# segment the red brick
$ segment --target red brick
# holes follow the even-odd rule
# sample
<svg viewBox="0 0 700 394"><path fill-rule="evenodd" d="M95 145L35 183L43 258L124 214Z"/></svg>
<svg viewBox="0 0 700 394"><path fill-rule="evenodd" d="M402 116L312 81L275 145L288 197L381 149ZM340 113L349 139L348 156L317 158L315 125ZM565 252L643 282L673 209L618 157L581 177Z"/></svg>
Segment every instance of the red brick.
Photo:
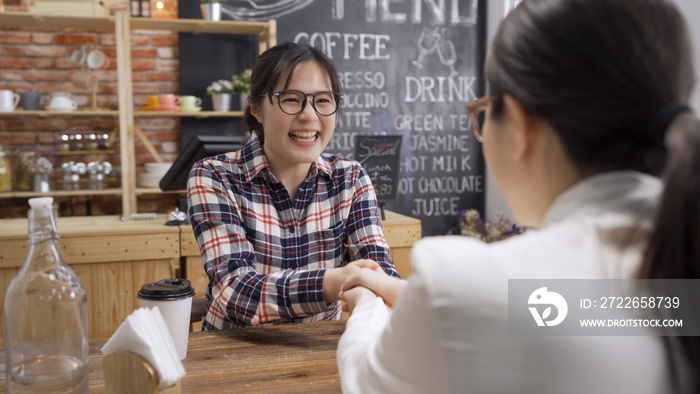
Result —
<svg viewBox="0 0 700 394"><path fill-rule="evenodd" d="M7 122L6 122L4 130L9 132L10 131L25 131L26 129L26 125L24 121L9 121Z"/></svg>
<svg viewBox="0 0 700 394"><path fill-rule="evenodd" d="M28 132L22 132L18 133L10 133L7 137L8 141L7 142L8 145L35 145L37 140L36 134Z"/></svg>
<svg viewBox="0 0 700 394"><path fill-rule="evenodd" d="M58 57L60 58L56 58L56 63L55 61L56 68L65 69L76 69L80 66L75 65L68 57Z"/></svg>
<svg viewBox="0 0 700 394"><path fill-rule="evenodd" d="M36 84L37 88L38 91L42 93L48 93L58 91L58 85L55 83L40 82Z"/></svg>
<svg viewBox="0 0 700 394"><path fill-rule="evenodd" d="M35 62L35 66L38 70L39 69L55 68L55 59L53 58L42 58L40 59L36 59Z"/></svg>
<svg viewBox="0 0 700 394"><path fill-rule="evenodd" d="M23 81L23 72L14 70L4 70L2 74L2 79L6 81Z"/></svg>
<svg viewBox="0 0 700 394"><path fill-rule="evenodd" d="M115 46L116 44L116 38L114 34L110 34L106 35L99 35L98 40L101 45L108 46Z"/></svg>
<svg viewBox="0 0 700 394"><path fill-rule="evenodd" d="M146 73L146 80L149 81L174 81L176 76L171 73L165 72L148 72L150 73Z"/></svg>
<svg viewBox="0 0 700 394"><path fill-rule="evenodd" d="M135 148L135 152L137 157L141 157L143 160L138 161L137 164L143 164L147 162L151 162L154 160L149 151L144 145L143 145L138 144ZM152 143L153 147L158 153L160 150L160 145L156 143Z"/></svg>
<svg viewBox="0 0 700 394"><path fill-rule="evenodd" d="M134 47L143 46L147 46L151 43L148 37L140 35L135 35L132 33L130 37L131 46Z"/></svg>
<svg viewBox="0 0 700 394"><path fill-rule="evenodd" d="M55 143L60 135L60 133L50 132L48 133L37 133L38 141L39 144L55 144Z"/></svg>
<svg viewBox="0 0 700 394"><path fill-rule="evenodd" d="M68 52L66 47L60 46L43 46L31 45L26 48L26 55L36 57L44 57L48 56L53 57L59 57L63 56L65 57L69 56Z"/></svg>
<svg viewBox="0 0 700 394"><path fill-rule="evenodd" d="M27 120L27 128L30 130L61 131L66 129L68 125L68 121L64 118L41 118L37 119L31 119Z"/></svg>
<svg viewBox="0 0 700 394"><path fill-rule="evenodd" d="M24 69L33 67L31 61L28 59L0 58L0 68L22 68Z"/></svg>
<svg viewBox="0 0 700 394"><path fill-rule="evenodd" d="M118 85L113 83L101 83L98 85L99 91L99 93L108 94L112 94L117 95L118 93Z"/></svg>
<svg viewBox="0 0 700 394"><path fill-rule="evenodd" d="M159 85L161 94L162 93L173 93L177 94L178 91L179 93L179 84L176 80L172 82L161 82Z"/></svg>
<svg viewBox="0 0 700 394"><path fill-rule="evenodd" d="M93 125L97 132L106 133L110 133L114 132L118 134L118 131L115 131L118 125L117 119L111 119L101 118L99 119L95 119Z"/></svg>
<svg viewBox="0 0 700 394"><path fill-rule="evenodd" d="M175 72L179 71L179 61L177 60L158 60L157 64L157 68L160 70L166 71L164 70Z"/></svg>
<svg viewBox="0 0 700 394"><path fill-rule="evenodd" d="M11 47L5 46L4 49L4 55L7 56L14 56L12 57L24 56L24 51L22 47Z"/></svg>
<svg viewBox="0 0 700 394"><path fill-rule="evenodd" d="M155 69L155 62L152 60L148 60L134 59L136 60L132 60L132 70L151 70Z"/></svg>
<svg viewBox="0 0 700 394"><path fill-rule="evenodd" d="M145 58L147 58L152 59L157 57L157 55L158 51L154 49L135 49L137 50L132 50L131 53L132 59Z"/></svg>
<svg viewBox="0 0 700 394"><path fill-rule="evenodd" d="M144 72L140 72L136 71L138 72L132 72L132 82L137 82L144 81L145 79L145 74Z"/></svg>
<svg viewBox="0 0 700 394"><path fill-rule="evenodd" d="M157 84L151 83L138 83L133 85L133 89L132 90L134 94L144 94L151 95L160 93L159 87Z"/></svg>
<svg viewBox="0 0 700 394"><path fill-rule="evenodd" d="M31 44L31 33L24 32L4 31L0 31L0 43L7 44Z"/></svg>
<svg viewBox="0 0 700 394"><path fill-rule="evenodd" d="M46 81L53 81L58 82L67 80L68 76L67 72L62 70L41 70L37 71L33 70L29 70L24 73L25 80L29 82Z"/></svg>
<svg viewBox="0 0 700 394"><path fill-rule="evenodd" d="M52 44L54 39L54 34L50 33L42 32L34 32L32 35L32 43L35 44Z"/></svg>
<svg viewBox="0 0 700 394"><path fill-rule="evenodd" d="M118 96L115 94L112 95L100 96L98 100L98 103L100 107L104 107L112 109L116 109L118 106Z"/></svg>
<svg viewBox="0 0 700 394"><path fill-rule="evenodd" d="M156 141L162 142L171 141L178 141L180 138L180 133L176 131L169 131L165 132L157 132L156 135Z"/></svg>
<svg viewBox="0 0 700 394"><path fill-rule="evenodd" d="M151 43L153 46L168 47L174 47L178 46L178 41L179 41L177 36L169 36L167 37L152 37L151 39Z"/></svg>
<svg viewBox="0 0 700 394"><path fill-rule="evenodd" d="M56 44L60 45L83 44L94 44L96 41L94 34L55 34L55 40Z"/></svg>
<svg viewBox="0 0 700 394"><path fill-rule="evenodd" d="M172 130L178 127L178 118L149 117L150 118L143 118L139 119L138 124L142 129L147 130ZM148 139L154 139L154 135L150 135Z"/></svg>
<svg viewBox="0 0 700 394"><path fill-rule="evenodd" d="M101 51L107 55L108 57L112 58L112 60L116 62L115 57L116 59L117 53L116 48L101 48Z"/></svg>

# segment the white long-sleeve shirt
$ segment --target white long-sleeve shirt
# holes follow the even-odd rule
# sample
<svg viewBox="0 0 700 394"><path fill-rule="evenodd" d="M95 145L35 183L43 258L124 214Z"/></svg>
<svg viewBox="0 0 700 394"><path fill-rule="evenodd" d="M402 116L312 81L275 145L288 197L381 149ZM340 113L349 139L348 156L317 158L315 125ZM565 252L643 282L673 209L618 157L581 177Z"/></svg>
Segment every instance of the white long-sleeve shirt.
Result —
<svg viewBox="0 0 700 394"><path fill-rule="evenodd" d="M347 393L437 393L441 392L478 393L660 393L671 392L667 358L660 336L508 336L508 279L573 279L632 278L639 265L646 236L642 236L638 243L622 250L614 240L636 228L635 234L651 230L653 213L662 190L662 183L656 178L636 172L626 171L599 175L578 183L560 195L547 213L542 228L498 243L488 244L460 236L426 238L415 245L411 255L415 271L394 309L390 311L379 298L355 309L339 342L337 357L343 391Z"/></svg>

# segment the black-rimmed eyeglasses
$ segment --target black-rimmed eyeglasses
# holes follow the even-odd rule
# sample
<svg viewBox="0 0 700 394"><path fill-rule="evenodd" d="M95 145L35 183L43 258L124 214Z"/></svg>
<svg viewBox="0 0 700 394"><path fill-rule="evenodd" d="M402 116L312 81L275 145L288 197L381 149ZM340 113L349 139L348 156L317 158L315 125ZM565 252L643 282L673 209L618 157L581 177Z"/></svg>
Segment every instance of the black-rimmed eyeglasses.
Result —
<svg viewBox="0 0 700 394"><path fill-rule="evenodd" d="M484 96L473 101L466 105L466 113L470 116L472 131L477 141L483 142L482 126L485 120L486 112L490 103L500 98L500 95L492 95L488 96Z"/></svg>
<svg viewBox="0 0 700 394"><path fill-rule="evenodd" d="M323 91L315 93L307 93L297 90L281 90L272 94L278 98L278 104L283 113L290 115L296 115L304 111L309 95L311 99L312 108L320 115L327 116L333 115L338 109L342 95L336 92L328 91Z"/></svg>

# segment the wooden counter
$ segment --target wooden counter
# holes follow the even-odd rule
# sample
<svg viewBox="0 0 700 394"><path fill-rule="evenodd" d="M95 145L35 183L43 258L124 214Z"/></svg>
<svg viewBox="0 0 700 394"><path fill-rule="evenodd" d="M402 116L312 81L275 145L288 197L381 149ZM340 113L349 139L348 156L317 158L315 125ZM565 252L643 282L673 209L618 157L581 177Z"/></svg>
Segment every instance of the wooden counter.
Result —
<svg viewBox="0 0 700 394"><path fill-rule="evenodd" d="M196 292L195 298L203 298L208 282L191 226L165 226L166 215L158 215L156 220L132 220L122 221L116 216L62 217L57 219L58 232L61 238L58 245L61 255L80 278L86 290L88 302L89 333L91 339L109 338L126 316L141 306L136 294L143 284L166 278L183 277L191 281ZM25 260L28 252L26 219L0 219L0 310L3 304L5 291ZM420 220L387 211L382 227L398 272L406 279L412 271L409 258L411 246L421 237ZM0 347L4 346L4 326L0 323Z"/></svg>
<svg viewBox="0 0 700 394"><path fill-rule="evenodd" d="M159 215L156 220L138 221L121 221L118 216L97 216L57 218L57 224L60 241L57 245L64 260L80 278L85 288L88 301L89 338L109 338L125 317L141 306L136 294L143 284L178 276L180 261L180 229L176 226L165 226L166 215ZM25 261L28 252L27 235L27 219L0 220L0 309L3 304L6 289ZM0 325L0 344L4 344L4 325Z"/></svg>

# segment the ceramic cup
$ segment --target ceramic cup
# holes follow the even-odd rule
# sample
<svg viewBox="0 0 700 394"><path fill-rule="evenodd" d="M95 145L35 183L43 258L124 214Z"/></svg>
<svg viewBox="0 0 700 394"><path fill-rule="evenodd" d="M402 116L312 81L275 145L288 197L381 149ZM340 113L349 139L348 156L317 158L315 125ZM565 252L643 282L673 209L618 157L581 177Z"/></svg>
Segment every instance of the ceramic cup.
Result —
<svg viewBox="0 0 700 394"><path fill-rule="evenodd" d="M77 71L72 74L70 79L76 87L84 89L93 90L97 87L98 80L96 75L94 73L87 71Z"/></svg>
<svg viewBox="0 0 700 394"><path fill-rule="evenodd" d="M76 65L81 65L85 63L87 57L87 53L86 48L82 47L77 49L72 53L71 52L70 58L71 62Z"/></svg>
<svg viewBox="0 0 700 394"><path fill-rule="evenodd" d="M173 94L161 94L159 95L158 96L158 101L161 107L174 107L180 104L180 98L177 96Z"/></svg>
<svg viewBox="0 0 700 394"><path fill-rule="evenodd" d="M42 95L40 93L32 92L26 93L21 93L21 99L22 105L25 110L38 110L40 107Z"/></svg>
<svg viewBox="0 0 700 394"><path fill-rule="evenodd" d="M10 112L15 110L20 100L20 95L9 90L0 90L0 112Z"/></svg>
<svg viewBox="0 0 700 394"><path fill-rule="evenodd" d="M202 102L201 98L194 96L180 96L180 102L182 111L192 111L200 109Z"/></svg>
<svg viewBox="0 0 700 394"><path fill-rule="evenodd" d="M147 284L142 286L137 296L141 301L141 306L147 308L158 307L174 340L180 360L186 358L188 341L191 309L192 302L195 292L191 285L190 281L185 279L164 279L157 282Z"/></svg>
<svg viewBox="0 0 700 394"><path fill-rule="evenodd" d="M50 101L47 109L52 110L73 110L77 109L77 104L72 98L65 96L53 96Z"/></svg>
<svg viewBox="0 0 700 394"><path fill-rule="evenodd" d="M158 107L160 105L158 96L148 96L147 99L147 106L150 108Z"/></svg>
<svg viewBox="0 0 700 394"><path fill-rule="evenodd" d="M110 61L109 57L103 52L99 50L93 50L88 53L86 60L88 67L92 69L105 69L109 67Z"/></svg>

